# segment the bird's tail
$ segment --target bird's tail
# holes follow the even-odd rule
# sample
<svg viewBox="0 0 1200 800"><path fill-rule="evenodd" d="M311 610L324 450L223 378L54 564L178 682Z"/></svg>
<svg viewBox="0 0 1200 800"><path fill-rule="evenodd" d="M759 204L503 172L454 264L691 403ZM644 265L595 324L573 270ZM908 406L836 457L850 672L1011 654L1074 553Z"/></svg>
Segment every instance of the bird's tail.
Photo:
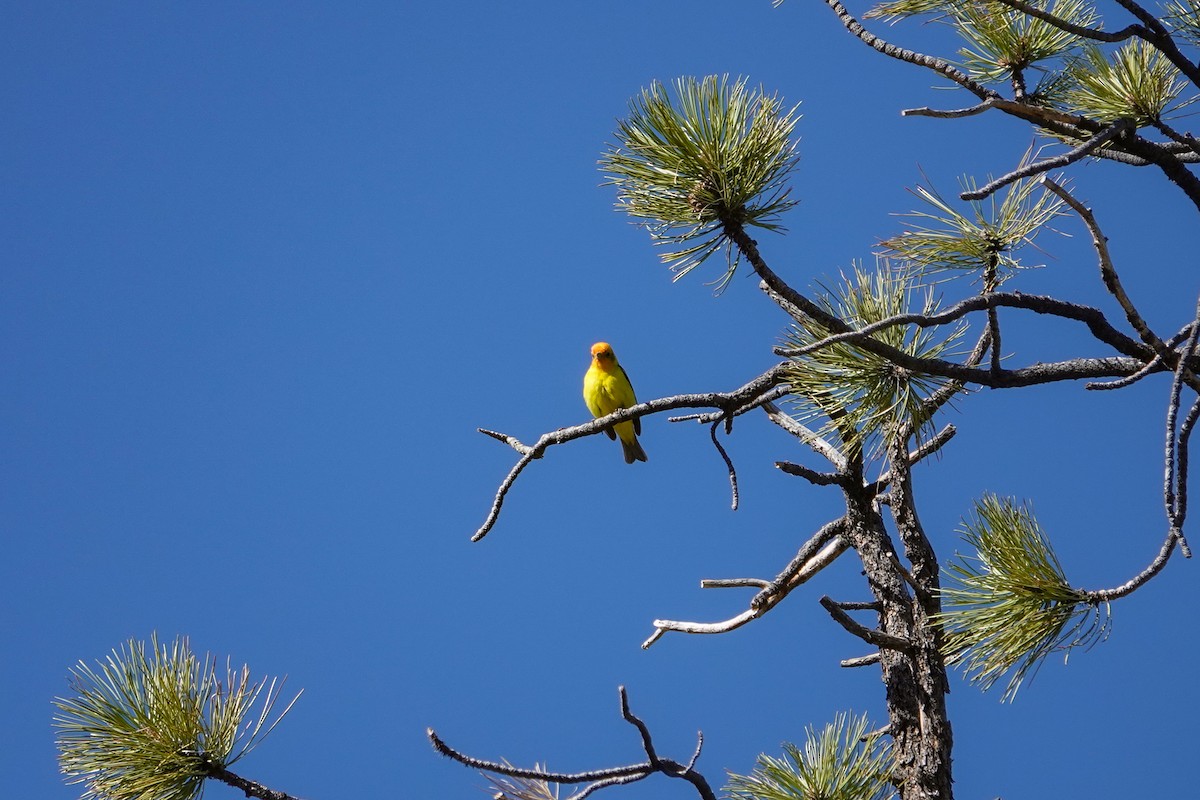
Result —
<svg viewBox="0 0 1200 800"><path fill-rule="evenodd" d="M647 457L645 452L636 436L631 436L627 441L623 436L621 439L625 462L630 465L636 461L647 462Z"/></svg>

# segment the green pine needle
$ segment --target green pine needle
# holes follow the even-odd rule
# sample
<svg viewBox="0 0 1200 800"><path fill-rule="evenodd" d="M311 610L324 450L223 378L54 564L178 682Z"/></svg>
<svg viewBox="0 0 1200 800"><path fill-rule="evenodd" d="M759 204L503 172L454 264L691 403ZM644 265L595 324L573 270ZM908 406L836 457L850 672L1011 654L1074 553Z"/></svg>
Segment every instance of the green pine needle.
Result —
<svg viewBox="0 0 1200 800"><path fill-rule="evenodd" d="M834 434L848 447L876 452L885 434L900 424L913 424L918 441L933 429L924 406L930 395L947 383L946 379L910 372L848 340L793 357L786 377L802 409L801 417L823 416L828 418L821 435ZM873 273L856 264L851 275L833 290L824 292L816 301L826 310L857 329L902 314L915 312L928 315L937 312L937 301L929 287L914 286L910 272L895 269L882 259ZM935 328L896 325L874 332L872 338L920 358L944 358L965 329L961 324L939 340ZM806 317L796 322L787 336L787 344L799 350L827 338L830 332L814 319Z"/></svg>
<svg viewBox="0 0 1200 800"><path fill-rule="evenodd" d="M1020 254L1027 247L1036 247L1034 239L1057 217L1063 215L1063 201L1040 187L1037 179L1024 179L1011 184L999 200L1000 192L994 193L986 201L970 201L962 212L931 187L917 186L912 192L933 210L916 211L898 215L919 221L901 233L881 242L885 254L908 261L924 276L940 273L953 276L970 275L985 282L985 291L993 290L1020 269L1031 267L1021 261ZM1031 148L1024 156L1019 167L1028 166L1038 155ZM975 180L964 176L963 188L971 192L978 188Z"/></svg>
<svg viewBox="0 0 1200 800"><path fill-rule="evenodd" d="M1200 46L1200 0L1169 0L1164 6L1165 13L1163 20L1174 33L1180 38L1194 46Z"/></svg>
<svg viewBox="0 0 1200 800"><path fill-rule="evenodd" d="M191 800L199 796L212 768L232 765L265 737L291 708L290 703L268 727L266 723L279 694L276 681L251 684L248 669L226 669L219 679L214 660L198 658L191 652L186 638L177 638L168 648L152 637L149 649L144 641L131 640L94 668L81 662L71 669L74 696L54 700L60 768L70 782L87 785L82 797L100 800ZM261 711L253 717L250 711L261 700Z"/></svg>
<svg viewBox="0 0 1200 800"><path fill-rule="evenodd" d="M662 258L679 278L723 248L727 254L727 270L718 283L723 287L733 275L739 259L724 230L727 224L782 230L778 217L794 204L785 181L797 162L796 144L790 139L798 119L795 108L784 111L779 97L748 89L744 78L730 83L728 77L708 76L702 79L687 77L676 80L674 101L662 84L655 82L630 103L630 115L618 124L617 141L599 161L610 183L618 188L618 208L643 221L657 244L668 247Z"/></svg>
<svg viewBox="0 0 1200 800"><path fill-rule="evenodd" d="M964 521L961 530L967 544L976 549L976 556L961 556L947 567L956 585L942 590L946 610L941 614L947 662L961 665L971 681L988 690L1005 674L1011 673L1002 700L1012 701L1025 678L1031 676L1049 654L1081 646L1088 647L1107 637L1109 626L1108 608L1089 603L1087 594L1070 586L1050 545L1028 506L1017 506L1013 500L987 495L977 501L972 520Z"/></svg>
<svg viewBox="0 0 1200 800"><path fill-rule="evenodd" d="M850 717L842 712L818 736L810 726L803 750L790 743L784 743L784 758L759 755L754 771L747 776L731 773L727 793L734 800L887 800L896 794L889 781L892 767L891 747L884 737L868 735L869 726L867 717Z"/></svg>
<svg viewBox="0 0 1200 800"><path fill-rule="evenodd" d="M975 79L984 82L1008 80L1015 72L1021 72L1041 62L1062 56L1077 48L1081 38L994 0L982 2L954 3L949 9L956 27L968 46L959 51L968 72ZM1047 10L1059 18L1082 27L1095 27L1097 19L1094 7L1086 0L1034 0L1032 4L1040 10Z"/></svg>
<svg viewBox="0 0 1200 800"><path fill-rule="evenodd" d="M1090 46L1068 66L1067 73L1073 84L1065 95L1065 103L1076 113L1106 122L1130 117L1138 127L1160 121L1194 100L1176 103L1186 84L1175 67L1155 47L1140 39L1134 39L1114 52L1111 59L1098 47Z"/></svg>

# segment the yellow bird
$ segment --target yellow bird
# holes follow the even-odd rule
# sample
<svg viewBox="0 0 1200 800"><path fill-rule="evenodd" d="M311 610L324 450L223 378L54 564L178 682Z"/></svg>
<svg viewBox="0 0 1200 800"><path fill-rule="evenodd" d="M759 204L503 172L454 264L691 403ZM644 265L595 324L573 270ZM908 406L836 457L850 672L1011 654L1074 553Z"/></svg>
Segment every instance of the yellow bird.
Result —
<svg viewBox="0 0 1200 800"><path fill-rule="evenodd" d="M605 342L598 342L591 347L592 362L584 378L583 396L589 410L596 419L605 416L619 409L634 406L637 402L633 388L625 372L618 362L611 346ZM620 437L626 464L631 464L635 461L647 461L647 457L637 438L641 431L640 417L629 421L622 422L605 431L611 440Z"/></svg>

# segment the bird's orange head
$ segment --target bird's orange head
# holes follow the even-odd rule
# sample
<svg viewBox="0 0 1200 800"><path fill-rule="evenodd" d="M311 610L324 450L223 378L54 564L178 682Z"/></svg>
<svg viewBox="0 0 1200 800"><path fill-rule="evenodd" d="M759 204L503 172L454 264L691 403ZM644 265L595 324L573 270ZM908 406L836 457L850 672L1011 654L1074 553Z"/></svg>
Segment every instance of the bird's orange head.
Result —
<svg viewBox="0 0 1200 800"><path fill-rule="evenodd" d="M616 362L614 350L607 342L596 342L591 349L591 354L595 363L606 365L610 365Z"/></svg>

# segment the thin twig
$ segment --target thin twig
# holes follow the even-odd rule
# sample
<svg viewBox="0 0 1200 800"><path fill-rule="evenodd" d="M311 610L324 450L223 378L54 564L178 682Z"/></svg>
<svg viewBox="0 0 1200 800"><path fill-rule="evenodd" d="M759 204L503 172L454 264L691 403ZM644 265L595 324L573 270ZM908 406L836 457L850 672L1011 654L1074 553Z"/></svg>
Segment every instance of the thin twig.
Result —
<svg viewBox="0 0 1200 800"><path fill-rule="evenodd" d="M1002 3L1049 24L1063 31L1079 37L1101 42L1112 43L1120 42L1135 37L1145 38L1149 32L1143 25L1132 24L1116 32L1108 32L1074 24L1045 10L1021 0L1000 0Z"/></svg>
<svg viewBox="0 0 1200 800"><path fill-rule="evenodd" d="M866 666L881 662L881 655L878 651L877 652L864 656L841 660L839 665L846 668L854 668Z"/></svg>
<svg viewBox="0 0 1200 800"><path fill-rule="evenodd" d="M704 738L703 731L697 731L697 746L691 758L686 766L686 770L691 770L700 756L704 745Z"/></svg>
<svg viewBox="0 0 1200 800"><path fill-rule="evenodd" d="M935 391L922 403L920 419L930 419L945 405L964 390L964 382L955 380L948 382ZM962 363L966 366L977 366L988 352L992 342L990 329L984 328L972 351Z"/></svg>
<svg viewBox="0 0 1200 800"><path fill-rule="evenodd" d="M648 728L642 720L631 713L628 702L627 692L624 686L619 686L618 691L622 718L636 727L639 732L644 750L651 765L657 767L659 760L654 748L651 736Z"/></svg>
<svg viewBox="0 0 1200 800"><path fill-rule="evenodd" d="M716 796L704 776L695 771L692 767L699 753L699 749L686 766L669 759L663 759L657 756L648 727L630 711L625 689L623 685L619 689L622 717L637 728L641 736L644 749L654 770L671 777L681 778L691 783L703 800L716 800Z"/></svg>
<svg viewBox="0 0 1200 800"><path fill-rule="evenodd" d="M635 782L655 773L686 780L696 789L702 800L717 800L705 777L693 769L700 752L700 744L686 765L657 755L648 727L630 711L626 690L622 685L619 689L621 717L638 729L643 749L648 757L647 762L605 769L576 773L558 773L539 768L529 769L515 767L508 763L481 760L456 751L439 738L432 728L426 731L436 751L466 766L488 773L521 779L560 784L572 784L585 783L590 784L567 800L583 800L599 789ZM289 800L284 797L266 800Z"/></svg>
<svg viewBox="0 0 1200 800"><path fill-rule="evenodd" d="M1153 122L1154 127L1189 152L1200 155L1200 140L1197 140L1191 133L1181 133L1177 131L1165 121L1158 119Z"/></svg>
<svg viewBox="0 0 1200 800"><path fill-rule="evenodd" d="M1150 375L1165 369L1162 353L1156 355L1139 370L1129 376L1109 381L1092 381L1085 383L1085 390L1115 390L1127 387Z"/></svg>
<svg viewBox="0 0 1200 800"><path fill-rule="evenodd" d="M653 772L647 772L640 774L621 776L595 781L574 794L570 795L566 800L584 800L598 790L609 787L619 785L625 785L642 780L650 776Z"/></svg>
<svg viewBox="0 0 1200 800"><path fill-rule="evenodd" d="M1161 339L1153 332L1124 289L1117 272L1107 245L1107 238L1102 231L1092 211L1076 198L1065 188L1048 177L1044 177L1041 184L1066 203L1081 219L1089 231L1097 256L1101 279L1109 293L1115 298L1125 314L1127 320L1142 341L1158 355L1162 355L1165 347Z"/></svg>
<svg viewBox="0 0 1200 800"><path fill-rule="evenodd" d="M905 109L901 111L901 116L919 116L948 119L953 118L961 118L978 115L996 107L996 99L988 99L974 106L958 109L942 110L925 107Z"/></svg>
<svg viewBox="0 0 1200 800"><path fill-rule="evenodd" d="M432 728L427 728L427 734L436 752L470 768L505 776L564 784L582 783L622 776L647 773L651 770L651 765L646 763L575 773L559 773L538 769L519 768L506 763L482 760L462 753L452 748L441 739Z"/></svg>
<svg viewBox="0 0 1200 800"><path fill-rule="evenodd" d="M1190 548L1182 533L1187 512L1189 448L1190 436L1200 416L1200 398L1197 398L1193 403L1180 429L1178 440L1178 493L1175 514L1171 520L1174 528L1178 531L1182 551L1186 558L1191 558Z"/></svg>
<svg viewBox="0 0 1200 800"><path fill-rule="evenodd" d="M725 419L729 423L732 419L787 395L790 391L790 386L786 384L781 384L772 387L755 398L743 405L728 411L724 410L703 412L668 417L667 421L672 423L690 421L695 421L701 424L709 424L720 419Z"/></svg>
<svg viewBox="0 0 1200 800"><path fill-rule="evenodd" d="M845 611L870 610L880 612L883 607L881 601L834 601L837 606Z"/></svg>
<svg viewBox="0 0 1200 800"><path fill-rule="evenodd" d="M1177 529L1170 529L1158 553L1148 566L1136 576L1124 584L1111 589L1087 591L1083 592L1088 602L1095 604L1111 601L1129 595L1157 575L1166 565L1174 549L1176 543L1182 538Z"/></svg>
<svg viewBox="0 0 1200 800"><path fill-rule="evenodd" d="M804 478L814 485L822 486L835 485L844 485L847 480L846 476L840 473L823 473L793 462L777 461L774 465L784 473Z"/></svg>
<svg viewBox="0 0 1200 800"><path fill-rule="evenodd" d="M735 511L738 509L739 499L738 483L736 471L732 461L725 449L718 440L717 433L717 428L720 424L721 420L713 421L710 431L710 437L713 444L726 464L731 490L731 510Z"/></svg>
<svg viewBox="0 0 1200 800"><path fill-rule="evenodd" d="M1178 528L1175 522L1177 514L1176 492L1179 488L1176 461L1178 450L1178 440L1177 417L1185 375L1190 375L1187 364L1195 353L1200 334L1200 299L1198 302L1191 333L1184 345L1174 372L1166 418L1166 441L1164 499L1168 519L1172 521L1172 527Z"/></svg>
<svg viewBox="0 0 1200 800"><path fill-rule="evenodd" d="M759 618L780 602L794 589L808 580L848 549L849 545L840 534L844 531L845 521L842 517L825 525L808 540L779 575L772 582L753 579L709 579L701 582L701 588L723 588L738 586L761 589L751 600L748 609L731 618L713 623L658 619L652 621L656 631L642 644L643 649L650 647L668 631L696 634L716 634L728 632Z"/></svg>
<svg viewBox="0 0 1200 800"><path fill-rule="evenodd" d="M750 578L738 578L734 579L703 579L701 582L701 588L752 588L765 589L772 586L772 582L764 579Z"/></svg>
<svg viewBox="0 0 1200 800"><path fill-rule="evenodd" d="M763 408L770 420L827 459L840 472L846 469L846 458L838 449L816 433L779 409L773 402L763 403Z"/></svg>
<svg viewBox="0 0 1200 800"><path fill-rule="evenodd" d="M854 620L831 599L827 596L823 596L820 601L822 605L834 620L850 633L868 643L881 648L910 653L913 649L912 644L908 640L879 631L867 628Z"/></svg>
<svg viewBox="0 0 1200 800"><path fill-rule="evenodd" d="M1125 118L1117 120L1082 144L1064 154L1018 168L976 190L960 194L961 199L968 201L982 200L1001 188L1022 179L1067 166L1086 157L1108 142L1133 129L1132 120Z"/></svg>

